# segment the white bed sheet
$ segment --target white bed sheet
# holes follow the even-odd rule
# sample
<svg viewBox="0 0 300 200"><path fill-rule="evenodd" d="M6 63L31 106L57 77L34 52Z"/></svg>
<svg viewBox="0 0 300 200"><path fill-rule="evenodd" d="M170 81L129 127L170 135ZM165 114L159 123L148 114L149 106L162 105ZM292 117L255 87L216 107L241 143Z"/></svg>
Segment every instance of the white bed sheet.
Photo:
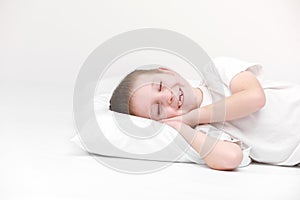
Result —
<svg viewBox="0 0 300 200"><path fill-rule="evenodd" d="M0 156L1 160L0 169L0 199L6 200L15 199L70 199L74 200L79 199L155 199L245 199L286 199L293 200L299 199L300 167L282 167L258 164L252 164L248 167L240 168L236 171L228 172L211 170L204 165L181 163L176 163L156 173L141 175L124 174L110 169L99 163L91 156L70 141L75 134L72 118L72 86L58 87L54 85L44 85L32 83L15 83L1 84L0 88L2 96L0 107L1 113L0 117L1 125ZM106 158L118 161L119 158ZM155 162L153 161L134 161L138 162Z"/></svg>

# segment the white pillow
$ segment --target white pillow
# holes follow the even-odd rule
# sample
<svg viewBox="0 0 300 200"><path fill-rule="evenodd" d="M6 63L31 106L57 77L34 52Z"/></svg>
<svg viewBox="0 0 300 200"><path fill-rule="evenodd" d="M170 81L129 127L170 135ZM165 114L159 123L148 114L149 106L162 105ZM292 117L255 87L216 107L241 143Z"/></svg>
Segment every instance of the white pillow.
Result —
<svg viewBox="0 0 300 200"><path fill-rule="evenodd" d="M109 101L112 94L113 90L121 80L117 77L112 77L108 78L105 78L100 81L96 90L94 98L94 108L97 121L102 133L109 142L112 145L122 151L130 153L130 158L134 158L143 159L143 155L147 154L147 160L151 154L151 160L167 161L174 162L172 161L183 162L192 162L200 164L204 163L197 152L191 147L188 144L185 140L176 130L169 126L153 120L119 113L109 110ZM100 148L101 144L99 140L97 145L94 145L95 142L93 137L88 138L89 142L85 137L85 142L89 144L93 144L93 148L89 148L86 144L81 145L79 142L79 137L75 136L72 140L82 147L84 149L92 153L108 156L123 157L114 151L104 151ZM143 136L148 135L148 138L138 138L136 135L132 136L130 132L120 128L120 122L130 119L131 123L141 128L149 126L147 129L143 129ZM156 153L163 150L168 146L168 153L165 152L161 155ZM175 161L174 159L174 155L179 155ZM157 131L150 131L152 126L154 130L159 130ZM95 146L99 146L99 148L94 148ZM132 127L126 126L130 129Z"/></svg>

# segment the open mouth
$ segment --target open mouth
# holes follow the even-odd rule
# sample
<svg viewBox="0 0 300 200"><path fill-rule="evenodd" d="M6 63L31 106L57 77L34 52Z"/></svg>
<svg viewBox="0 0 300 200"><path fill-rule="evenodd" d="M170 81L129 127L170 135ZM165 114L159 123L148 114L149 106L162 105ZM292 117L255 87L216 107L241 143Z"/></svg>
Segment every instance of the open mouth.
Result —
<svg viewBox="0 0 300 200"><path fill-rule="evenodd" d="M182 106L184 101L184 97L183 92L181 88L179 88L179 92L178 105L178 109L182 107L180 106Z"/></svg>

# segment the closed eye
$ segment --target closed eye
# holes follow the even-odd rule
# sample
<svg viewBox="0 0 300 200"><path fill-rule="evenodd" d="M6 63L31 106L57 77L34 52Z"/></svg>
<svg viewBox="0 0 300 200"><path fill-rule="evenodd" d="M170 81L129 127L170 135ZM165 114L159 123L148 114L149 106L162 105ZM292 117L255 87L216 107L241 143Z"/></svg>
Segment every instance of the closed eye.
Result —
<svg viewBox="0 0 300 200"><path fill-rule="evenodd" d="M159 91L163 90L162 89L162 81L160 81L159 87Z"/></svg>
<svg viewBox="0 0 300 200"><path fill-rule="evenodd" d="M158 104L157 113L159 117L160 114L160 104L158 102L157 106Z"/></svg>

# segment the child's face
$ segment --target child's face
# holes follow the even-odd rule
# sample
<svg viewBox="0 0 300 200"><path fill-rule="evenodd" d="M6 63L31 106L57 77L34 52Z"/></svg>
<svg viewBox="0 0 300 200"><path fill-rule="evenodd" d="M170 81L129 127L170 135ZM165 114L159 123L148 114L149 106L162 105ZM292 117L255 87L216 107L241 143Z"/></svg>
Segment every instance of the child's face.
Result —
<svg viewBox="0 0 300 200"><path fill-rule="evenodd" d="M197 99L195 95L194 90L190 84L181 76L177 73L169 69L163 68L158 69L164 73L146 74L140 75L136 81L133 88L133 95L131 96L130 103L131 110L132 110L134 115L138 116L152 119L157 120L172 117L184 114L197 107Z"/></svg>

